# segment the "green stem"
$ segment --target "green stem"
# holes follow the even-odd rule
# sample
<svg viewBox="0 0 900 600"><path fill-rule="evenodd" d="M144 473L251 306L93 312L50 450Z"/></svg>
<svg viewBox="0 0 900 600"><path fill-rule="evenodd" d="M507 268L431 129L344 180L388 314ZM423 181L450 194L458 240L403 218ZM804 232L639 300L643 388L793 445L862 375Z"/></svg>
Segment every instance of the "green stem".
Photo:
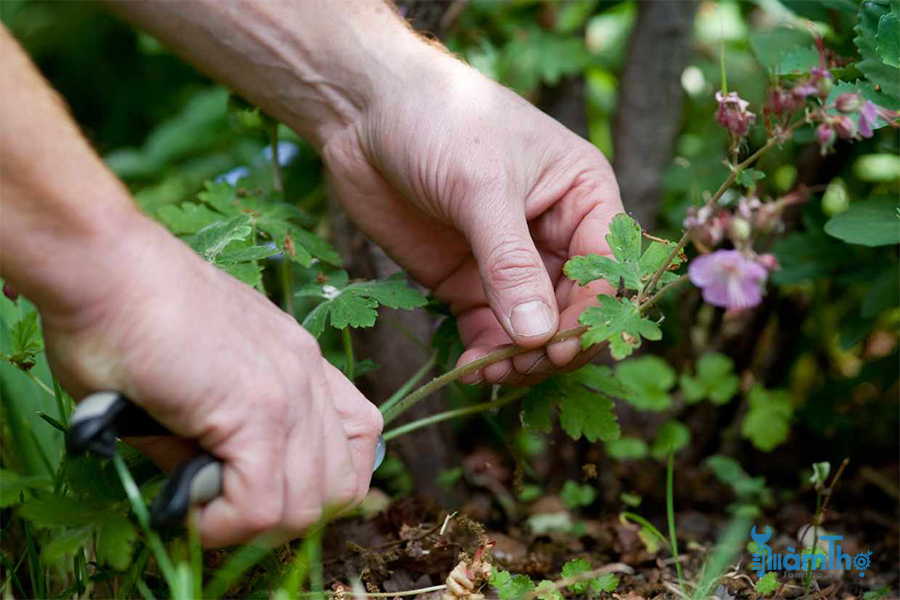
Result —
<svg viewBox="0 0 900 600"><path fill-rule="evenodd" d="M355 361L352 341L349 327L344 327L341 331L342 339L346 357L346 367L345 374L348 379L352 381L354 379L355 371Z"/></svg>
<svg viewBox="0 0 900 600"><path fill-rule="evenodd" d="M406 410L428 396L462 377L476 372L480 369L493 363L519 355L530 350L516 346L512 346L492 352L481 358L454 369L432 380L398 402L389 410L384 412L384 421L385 425L391 422ZM548 341L547 345L581 336L588 328L584 326L578 326L558 332Z"/></svg>
<svg viewBox="0 0 900 600"><path fill-rule="evenodd" d="M681 275L676 279L662 286L655 294L651 296L641 305L640 310L641 313L645 313L648 309L657 303L665 294L689 280L688 275Z"/></svg>
<svg viewBox="0 0 900 600"><path fill-rule="evenodd" d="M383 414L398 402L428 373L432 370L436 362L437 354L431 356L427 362L386 401L378 408Z"/></svg>
<svg viewBox="0 0 900 600"><path fill-rule="evenodd" d="M280 274L284 311L295 318L293 295L293 290L291 264L287 256L283 254L280 263Z"/></svg>
<svg viewBox="0 0 900 600"><path fill-rule="evenodd" d="M283 177L278 154L278 122L273 122L269 132L270 143L272 151L272 161L274 177L273 188L281 194L283 200L284 192Z"/></svg>
<svg viewBox="0 0 900 600"><path fill-rule="evenodd" d="M482 412L498 408L515 401L526 395L530 390L527 388L521 388L504 395L492 401L484 403L451 410L443 412L411 422L391 430L384 434L384 439L386 442L392 439L423 427L446 420L458 417Z"/></svg>
<svg viewBox="0 0 900 600"><path fill-rule="evenodd" d="M170 589L175 589L176 581L176 575L175 570L159 536L150 528L150 518L139 489L131 475L124 460L119 452L115 452L113 459L115 467L136 516L147 538L148 544L152 549L158 565Z"/></svg>
<svg viewBox="0 0 900 600"><path fill-rule="evenodd" d="M673 447L669 455L667 470L666 497L667 505L667 515L672 554L675 561L680 586L685 598L688 597L685 591L683 574L679 558L676 533L674 507L674 447Z"/></svg>

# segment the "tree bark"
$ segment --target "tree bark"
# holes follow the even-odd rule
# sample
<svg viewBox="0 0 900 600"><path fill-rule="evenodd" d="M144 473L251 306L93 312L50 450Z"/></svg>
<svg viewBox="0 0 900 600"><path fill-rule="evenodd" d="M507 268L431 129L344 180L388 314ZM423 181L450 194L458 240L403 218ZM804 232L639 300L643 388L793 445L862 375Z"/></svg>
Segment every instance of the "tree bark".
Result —
<svg viewBox="0 0 900 600"><path fill-rule="evenodd" d="M694 0L646 0L638 3L638 15L621 77L617 111L614 126L614 167L625 208L646 230L653 227L659 205L659 196L662 178L672 158L674 142L681 124L683 97L680 79L689 57L689 46L698 2Z"/></svg>

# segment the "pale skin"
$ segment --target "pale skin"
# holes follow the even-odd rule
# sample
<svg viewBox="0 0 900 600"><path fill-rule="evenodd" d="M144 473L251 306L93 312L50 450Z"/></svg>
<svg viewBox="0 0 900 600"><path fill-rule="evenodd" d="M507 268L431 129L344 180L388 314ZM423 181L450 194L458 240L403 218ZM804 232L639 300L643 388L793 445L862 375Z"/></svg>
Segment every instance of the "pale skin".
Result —
<svg viewBox="0 0 900 600"><path fill-rule="evenodd" d="M604 287L581 288L562 276L562 264L573 255L610 252L604 240L610 218L623 210L612 171L601 152L514 94L414 34L390 7L379 1L231 2L196 0L191 2L121 1L112 8L158 37L198 67L297 131L322 152L337 198L356 224L414 277L452 307L466 348L461 365L512 342L534 350L476 372L467 382L533 383L552 371L577 368L591 358L575 339L543 347L556 331L576 325L580 313ZM165 468L174 465L199 445L225 462L224 495L200 510L200 533L205 546L231 545L265 534L270 541L296 537L321 517L358 502L368 489L375 443L382 427L379 411L322 357L315 340L267 299L208 264L136 209L125 188L105 167L12 38L3 29L0 81L4 96L0 112L0 273L40 308L53 373L76 399L103 388L123 391L179 436L144 445L141 449Z"/></svg>

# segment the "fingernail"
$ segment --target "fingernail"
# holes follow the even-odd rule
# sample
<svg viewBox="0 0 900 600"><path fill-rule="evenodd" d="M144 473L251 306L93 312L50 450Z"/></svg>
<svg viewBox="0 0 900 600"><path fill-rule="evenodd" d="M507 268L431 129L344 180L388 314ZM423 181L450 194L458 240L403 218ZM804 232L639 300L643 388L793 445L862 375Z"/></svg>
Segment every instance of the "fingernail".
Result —
<svg viewBox="0 0 900 600"><path fill-rule="evenodd" d="M556 321L556 316L547 304L539 300L535 300L520 303L513 308L510 316L510 320L513 331L518 337L537 337L545 334L552 329Z"/></svg>

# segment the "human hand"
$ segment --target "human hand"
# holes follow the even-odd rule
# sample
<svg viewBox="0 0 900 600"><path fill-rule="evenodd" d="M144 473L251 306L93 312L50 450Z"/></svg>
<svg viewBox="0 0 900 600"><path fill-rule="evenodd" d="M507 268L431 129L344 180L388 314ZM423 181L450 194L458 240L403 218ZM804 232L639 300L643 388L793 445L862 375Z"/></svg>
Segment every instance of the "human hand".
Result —
<svg viewBox="0 0 900 600"><path fill-rule="evenodd" d="M144 441L137 447L166 470L173 468L202 447L224 462L223 495L200 510L199 529L204 546L221 546L247 541L265 533L265 544L291 539L322 518L360 501L368 490L377 439L382 426L380 413L341 373L322 358L314 339L291 318L261 295L200 259L185 245L146 218L136 215L127 222L108 225L116 234L115 245L105 240L81 251L110 256L104 269L84 273L80 298L69 298L66 307L40 305L48 356L54 373L76 399L102 389L119 389L182 439L163 437Z"/></svg>
<svg viewBox="0 0 900 600"><path fill-rule="evenodd" d="M410 65L416 85L394 87L395 94L373 95L374 100L349 127L327 139L322 149L338 197L356 224L416 279L435 292L438 298L449 303L458 320L460 334L467 349L458 364L468 363L503 345L514 343L534 350L491 365L462 380L531 384L554 370L580 368L593 354L582 350L579 339L571 339L541 348L558 330L576 326L579 315L599 294L613 291L604 281L582 288L563 276L562 267L571 256L593 253L610 255L605 239L611 217L623 210L615 178L606 159L597 149L513 93L447 55L423 44L422 66Z"/></svg>

